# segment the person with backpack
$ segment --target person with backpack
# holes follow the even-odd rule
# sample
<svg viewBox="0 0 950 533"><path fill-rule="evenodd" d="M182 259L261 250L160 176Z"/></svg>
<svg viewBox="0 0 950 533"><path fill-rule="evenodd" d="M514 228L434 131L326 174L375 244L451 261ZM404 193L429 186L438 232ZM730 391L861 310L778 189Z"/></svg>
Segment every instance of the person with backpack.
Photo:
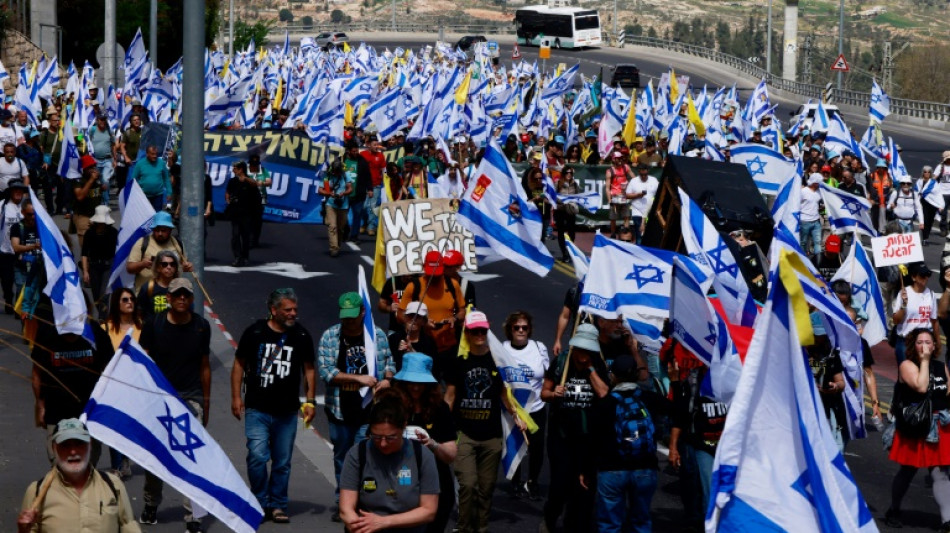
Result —
<svg viewBox="0 0 950 533"><path fill-rule="evenodd" d="M26 488L17 522L17 533L27 533L35 531L75 531L80 523L84 529L101 533L137 533L141 531L135 520L126 488L120 479L113 474L96 470L90 459L91 437L83 423L78 418L69 418L58 422L52 435L52 445L55 453L54 468L41 479L33 482ZM49 485L48 491L41 495L41 488L48 479ZM89 511L97 508L101 510L98 514Z"/></svg>
<svg viewBox="0 0 950 533"><path fill-rule="evenodd" d="M563 511L565 530L578 533L593 532L594 491L592 486L584 487L580 482L583 457L591 452L593 427L590 418L594 399L606 396L609 391L607 367L602 357L598 329L586 323L578 326L569 343L570 350L558 356L555 364L550 366L545 374L541 399L550 404L549 411L547 447L550 467L550 485L539 531L543 533L554 532L557 521Z"/></svg>
<svg viewBox="0 0 950 533"><path fill-rule="evenodd" d="M372 405L368 418L369 426L367 438L348 450L340 479L340 516L348 531L361 532L398 530L413 533L423 533L436 516L440 491L439 477L434 454L417 439L404 437L410 412L397 395L388 395Z"/></svg>
<svg viewBox="0 0 950 533"><path fill-rule="evenodd" d="M159 251L166 250L176 252L182 272L192 272L194 266L188 260L180 240L171 234L175 227L171 216L168 212L160 211L155 214L152 221L152 233L141 238L133 245L126 263L126 270L131 274L135 275L134 287L136 291L153 278L153 263Z"/></svg>
<svg viewBox="0 0 950 533"><path fill-rule="evenodd" d="M169 287L172 281L180 276L179 260L173 251L163 250L157 254L153 263L153 277L142 286L137 293L137 299L143 323L151 322L156 315L165 311L170 307L169 292Z"/></svg>
<svg viewBox="0 0 950 533"><path fill-rule="evenodd" d="M611 364L611 379L613 386L609 394L594 400L590 421L593 448L583 455L584 465L580 480L581 486L587 490L596 490L595 521L598 533L650 532L652 528L650 509L658 478L657 437L654 418L669 412L669 401L658 394L641 388L637 385L638 364L632 355L621 355Z"/></svg>
<svg viewBox="0 0 950 533"><path fill-rule="evenodd" d="M903 233L910 233L923 228L923 212L919 197L913 188L912 179L908 176L902 176L899 181L899 188L892 191L889 197L887 205L887 209L894 214ZM915 228L915 221L918 227Z"/></svg>

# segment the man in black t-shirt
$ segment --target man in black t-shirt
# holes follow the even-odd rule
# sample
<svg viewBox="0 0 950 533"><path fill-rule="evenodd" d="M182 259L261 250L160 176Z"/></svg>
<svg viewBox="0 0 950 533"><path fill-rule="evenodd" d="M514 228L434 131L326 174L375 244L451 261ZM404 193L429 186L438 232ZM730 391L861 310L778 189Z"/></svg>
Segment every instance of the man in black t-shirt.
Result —
<svg viewBox="0 0 950 533"><path fill-rule="evenodd" d="M251 489L269 518L278 523L290 522L287 514L289 481L292 453L297 429L297 413L300 403L298 396L302 372L306 381L306 402L303 406L305 424L309 424L315 414L315 379L314 364L315 356L313 340L308 331L297 322L297 297L293 289L279 289L272 292L268 298L269 320L259 320L245 330L238 345L231 376L232 413L239 421L245 413L245 431L248 441L247 468ZM271 472L268 480L267 461L271 460ZM244 399L241 398L242 383L245 391Z"/></svg>
<svg viewBox="0 0 950 533"><path fill-rule="evenodd" d="M210 360L210 325L207 320L191 311L194 300L194 287L187 278L175 278L168 286L170 305L169 309L155 316L153 320L144 324L140 339L140 343L178 394L196 417L206 426L208 421L211 379ZM146 471L143 499L146 505L139 520L144 524L157 524L157 508L162 500L163 481ZM190 500L185 499L185 520L189 531L196 531L200 526L199 520L192 513Z"/></svg>

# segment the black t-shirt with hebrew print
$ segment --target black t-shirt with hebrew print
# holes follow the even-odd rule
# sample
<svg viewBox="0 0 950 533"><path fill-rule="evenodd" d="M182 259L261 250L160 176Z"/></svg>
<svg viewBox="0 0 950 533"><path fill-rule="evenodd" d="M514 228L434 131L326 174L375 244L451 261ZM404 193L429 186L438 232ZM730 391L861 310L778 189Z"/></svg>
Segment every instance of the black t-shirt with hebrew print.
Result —
<svg viewBox="0 0 950 533"><path fill-rule="evenodd" d="M250 326L241 337L235 357L241 361L244 369L245 399L245 407L274 415L285 415L296 412L300 405L299 396L301 372L305 363L315 364L314 342L310 334L301 324L296 324L285 332L278 332L269 327L266 320L259 320Z"/></svg>

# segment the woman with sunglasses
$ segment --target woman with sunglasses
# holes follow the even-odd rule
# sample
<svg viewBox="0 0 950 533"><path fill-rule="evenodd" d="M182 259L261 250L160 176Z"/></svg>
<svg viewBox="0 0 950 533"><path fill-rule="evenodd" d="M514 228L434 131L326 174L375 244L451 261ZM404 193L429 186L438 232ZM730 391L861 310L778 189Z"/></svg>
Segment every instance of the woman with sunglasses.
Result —
<svg viewBox="0 0 950 533"><path fill-rule="evenodd" d="M517 497L525 497L533 501L540 500L538 480L543 465L545 430L547 415L546 404L539 398L543 385L543 377L549 366L549 354L544 344L532 339L533 327L532 316L526 311L515 311L506 318L503 328L507 339L503 346L517 359L521 368L529 368L531 372L526 372L527 380L536 393L531 403L523 406L537 424L539 429L528 437L528 463L522 462L511 479L514 489L513 495ZM528 479L523 485L521 481L523 468L527 463Z"/></svg>
<svg viewBox="0 0 950 533"><path fill-rule="evenodd" d="M404 438L409 415L404 403L397 395L387 395L376 402L370 410L367 438L353 446L346 456L340 479L340 516L348 531L360 533L395 529L418 533L425 531L425 525L435 518L440 490L438 474L433 454L417 440Z"/></svg>
<svg viewBox="0 0 950 533"><path fill-rule="evenodd" d="M107 332L112 343L113 348L117 350L123 339L130 333L134 341L138 342L142 331L142 321L140 317L134 292L128 288L122 288L112 292L107 316L101 327ZM131 463L124 455L114 449L110 449L110 457L111 469L121 479L127 479L131 477Z"/></svg>
<svg viewBox="0 0 950 533"><path fill-rule="evenodd" d="M177 255L173 251L164 250L157 253L153 265L153 277L141 287L137 296L143 323L149 323L156 315L169 308L168 287L172 280L179 277L179 264Z"/></svg>

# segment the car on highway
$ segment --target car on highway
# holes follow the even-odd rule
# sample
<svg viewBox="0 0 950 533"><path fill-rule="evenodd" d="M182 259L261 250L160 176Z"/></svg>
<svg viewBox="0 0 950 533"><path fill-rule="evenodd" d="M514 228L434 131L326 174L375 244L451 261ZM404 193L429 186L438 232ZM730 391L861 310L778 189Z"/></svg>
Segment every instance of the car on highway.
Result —
<svg viewBox="0 0 950 533"><path fill-rule="evenodd" d="M330 47L341 47L343 44L348 42L348 38L346 34L342 32L322 32L315 39L315 45L323 49L327 49Z"/></svg>
<svg viewBox="0 0 950 533"><path fill-rule="evenodd" d="M612 87L629 87L640 88L640 77L639 68L633 64L617 64L613 69L610 85Z"/></svg>
<svg viewBox="0 0 950 533"><path fill-rule="evenodd" d="M789 125L793 126L801 122L799 129L806 129L810 130L818 107L818 103L813 103L809 102L800 106L797 110L790 112L791 118ZM840 114L840 112L836 105L830 104L823 104L829 119Z"/></svg>
<svg viewBox="0 0 950 533"><path fill-rule="evenodd" d="M463 51L467 51L474 44L478 42L487 42L487 37L480 35L469 35L461 37L456 44L456 48Z"/></svg>

